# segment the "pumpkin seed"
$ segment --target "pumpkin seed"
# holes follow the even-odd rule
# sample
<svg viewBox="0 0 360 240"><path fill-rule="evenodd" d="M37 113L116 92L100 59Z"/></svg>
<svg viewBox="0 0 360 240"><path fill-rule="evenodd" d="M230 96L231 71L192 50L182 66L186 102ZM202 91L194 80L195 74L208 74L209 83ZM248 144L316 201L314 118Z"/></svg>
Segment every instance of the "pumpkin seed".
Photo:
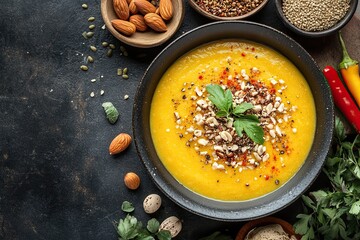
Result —
<svg viewBox="0 0 360 240"><path fill-rule="evenodd" d="M82 33L82 36L86 39L88 39L87 34L86 36L87 32L86 31Z"/></svg>
<svg viewBox="0 0 360 240"><path fill-rule="evenodd" d="M106 54L108 57L111 57L113 53L113 50L111 49L109 49Z"/></svg>
<svg viewBox="0 0 360 240"><path fill-rule="evenodd" d="M122 52L126 52L126 50L124 46L120 46L120 51Z"/></svg>
<svg viewBox="0 0 360 240"><path fill-rule="evenodd" d="M86 35L89 39L90 38L94 36L94 32L87 32Z"/></svg>
<svg viewBox="0 0 360 240"><path fill-rule="evenodd" d="M88 5L86 4L82 4L82 8L84 9L88 9Z"/></svg>
<svg viewBox="0 0 360 240"><path fill-rule="evenodd" d="M126 51L124 51L123 54L126 58L128 56L128 52Z"/></svg>
<svg viewBox="0 0 360 240"><path fill-rule="evenodd" d="M117 47L113 44L109 44L109 46L111 49L115 49Z"/></svg>
<svg viewBox="0 0 360 240"><path fill-rule="evenodd" d="M102 42L102 46L105 47L106 47L110 44L107 42Z"/></svg>
<svg viewBox="0 0 360 240"><path fill-rule="evenodd" d="M128 75L124 74L122 76L123 79L128 79L130 77Z"/></svg>
<svg viewBox="0 0 360 240"><path fill-rule="evenodd" d="M123 74L123 70L120 68L118 68L117 71L117 75L120 76Z"/></svg>
<svg viewBox="0 0 360 240"><path fill-rule="evenodd" d="M90 31L91 30L95 29L95 25L93 24L89 26Z"/></svg>
<svg viewBox="0 0 360 240"><path fill-rule="evenodd" d="M88 62L93 63L94 61L93 57L92 56L88 56L87 59Z"/></svg>
<svg viewBox="0 0 360 240"><path fill-rule="evenodd" d="M90 46L90 49L94 52L98 51L96 50L98 49L94 46Z"/></svg>
<svg viewBox="0 0 360 240"><path fill-rule="evenodd" d="M88 67L85 65L81 65L80 68L81 70L86 71L88 70Z"/></svg>
<svg viewBox="0 0 360 240"><path fill-rule="evenodd" d="M95 19L95 17L89 17L88 20L89 22L93 22Z"/></svg>
<svg viewBox="0 0 360 240"><path fill-rule="evenodd" d="M127 74L128 72L128 68L124 68L123 70L123 74Z"/></svg>

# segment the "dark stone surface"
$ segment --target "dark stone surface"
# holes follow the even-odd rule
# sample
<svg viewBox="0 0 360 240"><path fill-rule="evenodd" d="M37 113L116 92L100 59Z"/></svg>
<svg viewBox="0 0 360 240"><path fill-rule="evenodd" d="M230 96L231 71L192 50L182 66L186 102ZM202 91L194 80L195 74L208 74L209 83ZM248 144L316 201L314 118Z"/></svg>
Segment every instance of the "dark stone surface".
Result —
<svg viewBox="0 0 360 240"><path fill-rule="evenodd" d="M122 132L132 133L131 122L133 98L139 81L147 67L154 57L165 45L152 49L136 49L128 46L129 57L120 56L119 47L121 43L112 37L106 30L102 30L103 23L100 13L100 0L90 0L86 2L90 7L86 11L81 8L82 1L57 1L53 0L35 1L7 0L0 3L0 182L0 239L116 239L116 233L112 223L126 215L119 209L124 199L134 203L136 208L134 215L144 223L152 217L145 214L142 209L142 201L149 193L159 193L163 198L163 207L153 216L161 220L174 214L183 220L183 230L177 239L192 240L219 230L235 235L241 224L220 222L203 218L181 209L163 195L151 181L137 154L133 143L130 148L115 158L108 155L108 146L113 137ZM277 18L272 0L266 7L254 17L248 20L267 24L287 33L306 46L322 46L322 48L308 48L321 61L320 51L326 50L327 40L333 38L310 40L300 39L287 31ZM209 21L186 6L185 20L181 28L173 39L183 33ZM141 176L142 182L140 189L136 191L130 191L125 188L122 181L124 174L129 171L135 171ZM121 116L115 125L110 125L105 118L101 104L106 101L112 101L119 111ZM301 211L301 202L298 201L276 215L293 222L297 211ZM94 37L88 40L84 39L82 34L90 24L86 19L94 15L96 28ZM111 59L106 56L106 50L99 45L103 41L113 42L117 47ZM95 63L89 64L89 71L85 72L78 69L88 55L95 57ZM130 79L125 80L115 74L118 67L128 67ZM350 28L358 29L358 23L354 19L344 34L350 35ZM99 48L95 54L89 50L89 45L95 45ZM332 53L327 58L336 63L337 53ZM130 96L128 100L122 99L125 94ZM105 94L100 97L100 90L104 90ZM95 98L90 97L91 92L95 92ZM98 80L94 83L89 81L94 78ZM359 49L358 42L353 48ZM318 185L324 180L318 180Z"/></svg>

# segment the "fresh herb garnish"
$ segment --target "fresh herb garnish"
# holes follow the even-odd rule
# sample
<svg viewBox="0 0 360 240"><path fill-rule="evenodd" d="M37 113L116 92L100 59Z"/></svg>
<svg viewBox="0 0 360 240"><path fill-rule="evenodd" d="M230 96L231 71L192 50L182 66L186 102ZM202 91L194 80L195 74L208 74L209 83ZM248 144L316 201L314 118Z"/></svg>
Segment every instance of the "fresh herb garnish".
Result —
<svg viewBox="0 0 360 240"><path fill-rule="evenodd" d="M244 131L250 139L256 143L260 144L264 144L264 131L260 125L259 127L259 118L255 115L245 114L245 112L255 107L250 103L244 102L238 105L233 105L233 96L230 90L228 88L226 91L219 85L211 84L206 86L206 89L209 94L208 99L215 105L218 110L216 114L217 117L227 117L225 118L234 117L234 126L237 133L241 137Z"/></svg>
<svg viewBox="0 0 360 240"><path fill-rule="evenodd" d="M325 165L323 170L331 182L332 190L324 189L309 193L309 196L303 195L302 199L306 207L305 213L297 215L298 220L294 225L295 231L303 236L301 240L320 239L360 239L360 145L360 138L358 134L352 142L347 141L346 138L343 123L337 118L335 128L336 134L336 138L335 150L333 154L327 158Z"/></svg>
<svg viewBox="0 0 360 240"><path fill-rule="evenodd" d="M141 222L137 220L137 218L128 214L124 219L120 219L116 229L119 236L119 240L156 240L154 239L163 240L170 240L171 236L170 231L166 230L159 230L160 224L155 218L150 219L147 223L147 225L145 229ZM121 209L125 212L130 212L134 211L133 204L127 201L123 201Z"/></svg>
<svg viewBox="0 0 360 240"><path fill-rule="evenodd" d="M134 208L133 204L127 201L124 201L121 206L122 211L129 213L133 212L135 208Z"/></svg>
<svg viewBox="0 0 360 240"><path fill-rule="evenodd" d="M104 102L102 105L102 106L104 109L106 116L108 120L111 124L115 124L119 116L119 112L118 111L111 102Z"/></svg>

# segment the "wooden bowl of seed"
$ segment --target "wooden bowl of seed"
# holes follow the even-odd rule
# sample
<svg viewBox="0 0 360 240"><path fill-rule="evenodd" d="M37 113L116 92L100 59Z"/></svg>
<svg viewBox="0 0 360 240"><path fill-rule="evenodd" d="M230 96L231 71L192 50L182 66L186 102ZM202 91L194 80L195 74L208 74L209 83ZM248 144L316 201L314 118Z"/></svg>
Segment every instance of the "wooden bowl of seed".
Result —
<svg viewBox="0 0 360 240"><path fill-rule="evenodd" d="M202 15L212 20L235 20L244 19L249 17L255 14L261 10L266 4L269 0L240 0L232 1L224 0L226 1L204 0L189 0L188 2L193 9Z"/></svg>
<svg viewBox="0 0 360 240"><path fill-rule="evenodd" d="M177 31L181 25L184 17L185 10L184 5L182 0L154 0L150 2L143 0L101 0L101 13L106 27L112 34L112 35L125 44L136 47L143 48L149 48L161 45L171 38ZM166 1L165 7L171 6L171 16L163 17L160 13L160 1ZM156 13L150 10L148 9L156 9ZM145 23L146 19L149 19L149 24ZM144 2L151 5L143 5ZM161 21L161 26L159 25L159 21ZM140 19L143 23L139 23ZM143 28L138 28L142 25ZM148 17L145 16L149 13ZM170 11L164 11L168 13Z"/></svg>
<svg viewBox="0 0 360 240"><path fill-rule="evenodd" d="M356 10L358 4L358 0L321 0L323 1L315 0L275 0L276 7L278 15L287 28L300 35L307 37L324 37L335 33L345 26L350 21Z"/></svg>

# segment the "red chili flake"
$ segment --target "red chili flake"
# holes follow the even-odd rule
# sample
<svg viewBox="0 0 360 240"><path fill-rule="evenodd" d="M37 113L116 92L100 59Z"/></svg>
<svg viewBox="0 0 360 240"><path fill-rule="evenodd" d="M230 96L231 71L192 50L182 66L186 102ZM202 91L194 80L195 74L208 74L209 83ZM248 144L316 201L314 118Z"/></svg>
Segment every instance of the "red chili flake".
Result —
<svg viewBox="0 0 360 240"><path fill-rule="evenodd" d="M245 57L246 55L247 54L243 52L242 54L241 52L241 56Z"/></svg>
<svg viewBox="0 0 360 240"><path fill-rule="evenodd" d="M203 76L201 75L199 75L198 79L201 80L203 79Z"/></svg>
<svg viewBox="0 0 360 240"><path fill-rule="evenodd" d="M275 94L276 93L276 89L272 88L268 91L272 94Z"/></svg>
<svg viewBox="0 0 360 240"><path fill-rule="evenodd" d="M255 48L253 47L250 49L253 51L255 51Z"/></svg>
<svg viewBox="0 0 360 240"><path fill-rule="evenodd" d="M269 180L270 177L268 175L264 175L265 180Z"/></svg>

